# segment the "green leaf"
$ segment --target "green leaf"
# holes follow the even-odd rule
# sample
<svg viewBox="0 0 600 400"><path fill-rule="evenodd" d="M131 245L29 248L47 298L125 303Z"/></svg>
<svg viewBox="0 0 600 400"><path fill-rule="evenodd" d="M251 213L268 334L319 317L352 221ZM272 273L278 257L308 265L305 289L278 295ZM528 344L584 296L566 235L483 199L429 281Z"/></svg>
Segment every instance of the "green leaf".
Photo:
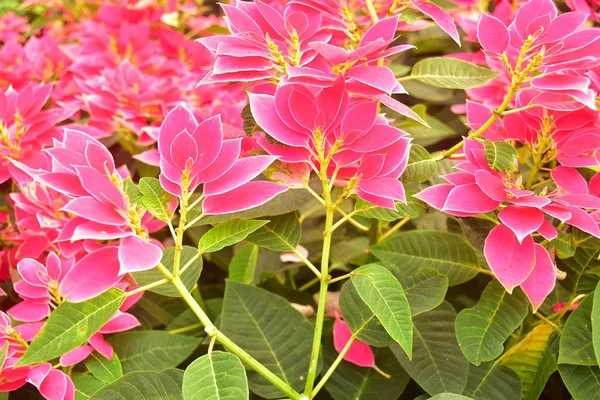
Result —
<svg viewBox="0 0 600 400"><path fill-rule="evenodd" d="M183 394L185 399L222 400L243 400L249 398L248 385L246 373L244 367L238 357L230 353L218 351L214 351L197 359L186 368L183 380Z"/></svg>
<svg viewBox="0 0 600 400"><path fill-rule="evenodd" d="M142 202L149 212L156 218L165 222L170 222L173 216L174 210L171 210L170 203L174 197L163 189L158 179L146 177L147 178L141 178L139 182L139 190L142 195Z"/></svg>
<svg viewBox="0 0 600 400"><path fill-rule="evenodd" d="M441 57L432 57L421 60L414 65L411 74L413 78L430 85L441 88L458 89L467 89L481 86L497 76L497 72L460 60Z"/></svg>
<svg viewBox="0 0 600 400"><path fill-rule="evenodd" d="M221 331L280 378L296 390L301 390L304 386L312 346L313 328L310 322L291 306L287 300L266 290L232 281L227 281L220 324ZM249 374L249 385L251 390L262 397L269 398L281 397L281 393L260 375L253 372Z"/></svg>
<svg viewBox="0 0 600 400"><path fill-rule="evenodd" d="M93 400L116 400L120 399L125 400L183 400L182 389L183 371L176 369L168 369L161 372L145 371L129 373L114 382L105 386L94 394L91 398Z"/></svg>
<svg viewBox="0 0 600 400"><path fill-rule="evenodd" d="M119 355L124 373L147 370L152 371L159 371L169 368L173 368L177 366L190 356L200 343L200 339L182 335L172 334L165 331L131 331L112 336L108 341L113 347L115 352Z"/></svg>
<svg viewBox="0 0 600 400"><path fill-rule="evenodd" d="M143 206L142 199L143 196L138 187L133 182L130 177L123 180L123 190L129 198L131 204L137 206Z"/></svg>
<svg viewBox="0 0 600 400"><path fill-rule="evenodd" d="M355 237L355 238L338 242L331 247L330 256L332 267L336 264L343 264L341 265L351 264L354 262L360 262L360 259L366 255L366 251L369 245L368 237Z"/></svg>
<svg viewBox="0 0 600 400"><path fill-rule="evenodd" d="M435 270L431 269L422 269L415 275L406 275L401 273L399 269L395 268L391 271L399 281L404 289L407 298L411 308L411 314L413 317L436 308L443 302L448 288L448 277L441 275Z"/></svg>
<svg viewBox="0 0 600 400"><path fill-rule="evenodd" d="M470 366L467 383L464 394L479 400L520 400L522 395L521 381L518 375L508 367L491 363L487 363L479 366Z"/></svg>
<svg viewBox="0 0 600 400"><path fill-rule="evenodd" d="M123 374L122 367L118 356L115 352L113 355L112 360L108 360L102 355L96 352L94 352L84 361L85 365L92 374L93 375L105 383L110 383L120 378Z"/></svg>
<svg viewBox="0 0 600 400"><path fill-rule="evenodd" d="M453 137L458 135L456 131L438 119L427 113L426 105L418 104L410 108L415 112L429 125L429 127L407 118L398 125L399 128L408 132L415 140L413 147L416 143L421 146L429 146L448 138ZM434 88L415 81L411 83L428 88L433 91L438 92L445 90L443 89ZM452 96L452 90L447 90L451 98ZM412 97L417 97L415 93L411 92ZM434 95L439 97L439 92Z"/></svg>
<svg viewBox="0 0 600 400"><path fill-rule="evenodd" d="M207 233L203 235L199 242L198 247L202 253L215 252L244 240L247 236L269 222L270 221L254 220L243 220L235 219L220 224L210 229Z"/></svg>
<svg viewBox="0 0 600 400"><path fill-rule="evenodd" d="M372 368L359 367L349 362L342 361L325 385L327 392L336 400L354 400L358 399L367 400L397 400L404 390L409 380L409 376L404 371L393 354L387 347L374 349L373 350L377 367L390 375L390 379L385 378ZM323 350L323 357L326 368L331 365L338 355L333 345L332 336L328 331Z"/></svg>
<svg viewBox="0 0 600 400"><path fill-rule="evenodd" d="M441 393L436 395L429 398L429 400L475 400L471 398L466 396L454 393Z"/></svg>
<svg viewBox="0 0 600 400"><path fill-rule="evenodd" d="M591 325L593 342L593 346L596 359L598 365L600 365L600 282L599 282L594 293L594 297L591 315Z"/></svg>
<svg viewBox="0 0 600 400"><path fill-rule="evenodd" d="M431 268L448 277L450 286L461 284L473 278L479 271L479 261L473 248L460 236L444 232L420 230L414 231L401 232L387 239L380 244L371 247L371 253L380 260L394 264L405 274L412 275L418 273L421 268Z"/></svg>
<svg viewBox="0 0 600 400"><path fill-rule="evenodd" d="M447 302L443 302L440 306L433 310L417 316L413 319L414 325L414 338L413 357L412 361L395 345L390 347L402 366L415 381L430 395L447 392L462 393L466 385L469 364L464 358L456 341L454 323L456 313L453 307Z"/></svg>
<svg viewBox="0 0 600 400"><path fill-rule="evenodd" d="M599 252L595 249L591 249L578 247L573 257L566 259L557 259L557 265L559 269L566 272L566 277L562 282L565 287L573 293L579 294L582 293L589 293L595 290L598 282L598 277L590 275L589 272L594 269L600 268L600 262L597 258Z"/></svg>
<svg viewBox="0 0 600 400"><path fill-rule="evenodd" d="M5 341L3 346L1 350L0 351L0 370L3 368L6 360L6 356L8 351L9 345L8 339L7 341Z"/></svg>
<svg viewBox="0 0 600 400"><path fill-rule="evenodd" d="M537 400L542 392L550 375L556 370L556 366L553 356L547 351L549 338L554 329L550 324L542 323L531 330L521 341L511 348L510 353L502 362L502 364L512 369L521 378L522 386L522 400Z"/></svg>
<svg viewBox="0 0 600 400"><path fill-rule="evenodd" d="M292 252L296 250L301 236L301 225L297 217L295 211L291 213L275 217L267 224L263 226L247 237L247 241L251 242L257 245L274 251L285 252Z"/></svg>
<svg viewBox="0 0 600 400"><path fill-rule="evenodd" d="M410 195L414 193L407 189L407 203L396 202L396 210L388 209L376 206L361 199L358 199L355 204L356 216L367 218L373 218L384 221L393 221L407 217L414 218L418 217L424 208L422 203L416 198Z"/></svg>
<svg viewBox="0 0 600 400"><path fill-rule="evenodd" d="M561 377L564 383L574 400L593 400L600 399L600 368L596 366L580 366L565 364L560 364L558 368Z"/></svg>
<svg viewBox="0 0 600 400"><path fill-rule="evenodd" d="M437 170L437 164L429 152L423 147L417 144L413 144L411 147L407 166L401 178L402 182L413 183L421 183L427 181L433 176L434 176Z"/></svg>
<svg viewBox="0 0 600 400"><path fill-rule="evenodd" d="M529 303L525 295L519 290L515 291L511 296L498 281L493 280L485 288L478 303L473 307L462 310L458 315L456 321L456 335L462 351L466 359L475 365L494 360L502 354L504 349L503 344L511 334L522 322L528 313Z"/></svg>
<svg viewBox="0 0 600 400"><path fill-rule="evenodd" d="M516 171L517 169L516 163L517 153L516 149L510 144L506 142L493 142L485 139L484 144L484 153L487 164L494 170L502 172L507 172Z"/></svg>
<svg viewBox="0 0 600 400"><path fill-rule="evenodd" d="M352 272L351 280L358 294L381 323L391 337L398 342L410 359L412 356L413 334L410 307L403 288L393 274L384 267L376 264L368 264L357 269Z"/></svg>
<svg viewBox="0 0 600 400"><path fill-rule="evenodd" d="M86 400L90 399L92 395L100 389L105 386L105 383L91 375L73 374L71 378L75 387L75 400Z"/></svg>
<svg viewBox="0 0 600 400"><path fill-rule="evenodd" d="M82 345L106 323L110 320L125 300L126 296L124 292L115 288L111 289L96 297L80 303L72 303L64 302L52 312L40 332L33 340L17 365L21 366L45 362L62 355Z"/></svg>
<svg viewBox="0 0 600 400"><path fill-rule="evenodd" d="M571 239L571 234L560 231L557 237L550 242L553 247L557 250L557 254L559 258L567 258L572 257L575 253L575 247Z"/></svg>
<svg viewBox="0 0 600 400"><path fill-rule="evenodd" d="M594 292L585 297L581 303L571 314L567 320L561 335L560 340L558 363L563 364L586 365L598 365L595 355L594 350L592 330L592 311L594 303Z"/></svg>
<svg viewBox="0 0 600 400"><path fill-rule="evenodd" d="M446 103L451 101L454 95L453 90L449 89L439 88L420 82L416 80L406 81L401 83L410 96L420 100L424 100L433 103ZM433 133L432 137L438 137L438 133ZM433 143L424 144L426 143L421 142L422 145L428 145ZM416 134L413 132L410 131L414 129L408 130L411 134ZM427 123L431 125L431 121ZM421 130L422 133L424 130Z"/></svg>
<svg viewBox="0 0 600 400"><path fill-rule="evenodd" d="M229 279L238 282L250 285L254 279L258 257L258 246L251 244L247 244L236 252L229 265Z"/></svg>
<svg viewBox="0 0 600 400"><path fill-rule="evenodd" d="M388 346L394 342L381 323L360 296L351 280L344 283L340 292L339 299L340 310L345 321L356 336L357 339L372 346L380 347L384 347Z"/></svg>
<svg viewBox="0 0 600 400"><path fill-rule="evenodd" d="M203 261L198 249L185 245L182 250L180 261L180 268L184 268L189 262L193 263L181 274L181 279L188 290L191 290L198 281L203 267ZM133 277L140 286L146 285L164 279L163 275L156 267L149 270L131 273ZM167 283L148 290L166 297L181 297L181 295L174 286L167 282ZM163 255L161 262L169 271L173 271L173 263L175 247L169 247L163 250Z"/></svg>
<svg viewBox="0 0 600 400"><path fill-rule="evenodd" d="M243 123L243 129L247 137L252 137L256 130L260 129L254 118L252 114L251 109L249 103L242 109L241 116Z"/></svg>

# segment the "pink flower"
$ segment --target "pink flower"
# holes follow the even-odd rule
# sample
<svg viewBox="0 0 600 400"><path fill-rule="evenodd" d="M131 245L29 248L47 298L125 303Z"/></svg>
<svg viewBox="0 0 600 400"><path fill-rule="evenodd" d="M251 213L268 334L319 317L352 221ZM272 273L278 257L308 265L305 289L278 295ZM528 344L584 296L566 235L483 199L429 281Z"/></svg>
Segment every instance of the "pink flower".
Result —
<svg viewBox="0 0 600 400"><path fill-rule="evenodd" d="M280 157L281 161L292 163L308 163L315 171L319 171L319 159L331 159L329 175L335 175L339 182L353 180L353 190L363 199L383 207L394 208L394 200L405 201L404 190L398 179L406 167L411 140L405 137L405 132L388 125L386 119L377 114L377 103L369 99L348 96L343 78L339 78L333 86L321 88L295 84L290 84L279 87L274 95L250 94L250 104L252 113L259 126L272 138L284 145L272 144L266 139L260 143L269 153ZM289 104L295 104L290 110Z"/></svg>
<svg viewBox="0 0 600 400"><path fill-rule="evenodd" d="M37 387L41 395L48 400L71 400L75 398L75 388L70 377L58 369L54 369L50 363L46 363L35 367L30 371L26 381Z"/></svg>
<svg viewBox="0 0 600 400"><path fill-rule="evenodd" d="M179 197L184 193L192 193L199 185L203 183L203 213L208 214L220 214L248 209L264 203L288 189L284 186L264 181L252 181L277 157L269 156L257 156L238 159L241 149L241 139L224 139L223 127L219 116L210 118L198 124L191 111L181 104L170 111L161 126L158 141L161 169L160 180L165 190Z"/></svg>
<svg viewBox="0 0 600 400"><path fill-rule="evenodd" d="M510 175L494 171L487 165L482 144L473 140L466 140L464 150L465 160L454 167L462 171L443 176L450 183L433 186L424 190L416 196L433 207L452 215L461 217L471 216L494 211L504 204L497 217L502 223L492 230L486 240L484 252L489 265L497 278L509 292L521 285L536 310L555 285L556 273L552 259L544 247L535 243L531 235L536 232L546 239L551 240L557 236L557 230L545 216L555 218L563 222L600 238L600 229L598 225L596 215L600 209L600 177L595 176L588 185L584 178L573 168L561 166L554 169L551 174L559 189L547 195L537 195L532 191L523 189L519 183L511 180Z"/></svg>
<svg viewBox="0 0 600 400"><path fill-rule="evenodd" d="M21 34L29 30L30 28L27 18L18 16L12 11L0 16L0 42L6 43L12 41L17 41L21 38Z"/></svg>
<svg viewBox="0 0 600 400"><path fill-rule="evenodd" d="M18 92L10 88L5 93L0 92L0 158L0 183L5 181L11 177L11 168L4 157L16 159L32 167L38 167L42 161L40 150L46 145L51 144L53 139L59 136L59 132L55 125L67 119L76 111L72 108L56 108L43 110L52 89L52 85L38 85L30 84Z"/></svg>

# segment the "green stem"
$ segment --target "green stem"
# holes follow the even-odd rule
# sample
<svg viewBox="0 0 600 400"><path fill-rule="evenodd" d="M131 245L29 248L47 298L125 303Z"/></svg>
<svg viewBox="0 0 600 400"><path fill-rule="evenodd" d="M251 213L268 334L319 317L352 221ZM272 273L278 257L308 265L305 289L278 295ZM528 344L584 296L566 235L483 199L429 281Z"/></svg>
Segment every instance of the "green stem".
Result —
<svg viewBox="0 0 600 400"><path fill-rule="evenodd" d="M180 274L180 267L181 255L183 248L183 241L184 233L186 228L188 207L189 195L187 188L187 184L182 186L182 194L180 208L180 218L178 227L176 231L176 237L174 254L173 271L172 275L177 278Z"/></svg>
<svg viewBox="0 0 600 400"><path fill-rule="evenodd" d="M338 277L334 278L330 280L329 279L329 284L330 284L346 279L350 278L352 275L351 273L347 273L349 274L342 275Z"/></svg>
<svg viewBox="0 0 600 400"><path fill-rule="evenodd" d="M326 215L321 263L321 275L319 297L311 355L304 393L307 397L311 395L316 378L323 330L326 305L326 301L329 282L329 255L331 246L333 222L335 210L334 204L332 201L326 174L327 165L321 170L321 177L326 210Z"/></svg>
<svg viewBox="0 0 600 400"><path fill-rule="evenodd" d="M148 290L156 287L160 286L169 282L167 279L161 279L161 280L145 285L133 290L127 292L126 294L128 297Z"/></svg>
<svg viewBox="0 0 600 400"><path fill-rule="evenodd" d="M213 339L214 338L229 351L237 356L248 365L286 395L293 400L308 400L292 388L285 382L222 333L216 327L191 294L187 289L179 277L174 277L167 268L159 264L158 268L163 275L170 281L180 294L184 300L196 315L205 328L205 332Z"/></svg>
<svg viewBox="0 0 600 400"><path fill-rule="evenodd" d="M470 135L469 134L469 138L478 138L489 129L499 117L507 108L518 89L518 86L512 85L503 102L492 114L484 124L478 129ZM449 149L445 151L442 155L437 157L436 162L449 157L453 154L464 147L464 140L461 141Z"/></svg>
<svg viewBox="0 0 600 400"><path fill-rule="evenodd" d="M201 323L198 323L194 324L175 329L169 330L168 333L177 334L183 333L195 330L196 329L202 328L205 326Z"/></svg>
<svg viewBox="0 0 600 400"><path fill-rule="evenodd" d="M346 344L337 357L323 376L319 383L315 387L311 394L311 398L314 398L323 387L339 365L350 348L355 339L353 334L348 340Z"/></svg>
<svg viewBox="0 0 600 400"><path fill-rule="evenodd" d="M407 217L401 220L397 223L391 228L388 231L381 235L377 241L377 243L380 243L392 235L400 229L407 223L409 222L411 218Z"/></svg>

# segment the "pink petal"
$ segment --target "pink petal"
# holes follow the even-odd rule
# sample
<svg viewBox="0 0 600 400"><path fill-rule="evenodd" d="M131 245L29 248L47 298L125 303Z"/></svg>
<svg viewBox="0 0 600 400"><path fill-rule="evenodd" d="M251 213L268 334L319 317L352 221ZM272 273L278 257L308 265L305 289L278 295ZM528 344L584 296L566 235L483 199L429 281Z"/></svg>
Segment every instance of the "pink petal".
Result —
<svg viewBox="0 0 600 400"><path fill-rule="evenodd" d="M539 233L547 240L551 240L555 239L558 235L558 231L556 229L548 220L544 219L544 221L538 230L538 234Z"/></svg>
<svg viewBox="0 0 600 400"><path fill-rule="evenodd" d="M577 194L587 194L588 190L588 186L586 181L576 169L570 167L560 166L553 169L551 172L552 177L558 186L563 190L568 193Z"/></svg>
<svg viewBox="0 0 600 400"><path fill-rule="evenodd" d="M193 163L198 159L198 145L190 133L184 130L175 137L171 143L170 148L170 156L173 164L180 170L191 170Z"/></svg>
<svg viewBox="0 0 600 400"><path fill-rule="evenodd" d="M361 367L373 367L375 363L374 355L372 349L366 344L355 339L344 357L345 360ZM336 319L333 329L333 336L335 351L341 352L346 345L348 341L352 336L352 333L347 323L340 319Z"/></svg>
<svg viewBox="0 0 600 400"><path fill-rule="evenodd" d="M213 195L222 194L238 187L248 182L256 177L266 169L276 158L272 156L255 156L240 159L236 161L232 168L227 171L224 175L213 181L205 184L203 193L206 195Z"/></svg>
<svg viewBox="0 0 600 400"><path fill-rule="evenodd" d="M502 21L493 16L483 12L477 26L477 37L483 49L490 53L499 55L505 52L509 44L509 35L508 30Z"/></svg>
<svg viewBox="0 0 600 400"><path fill-rule="evenodd" d="M129 330L141 325L137 318L133 315L128 313L117 312L118 313L102 327L99 332L103 334L107 334L121 332Z"/></svg>
<svg viewBox="0 0 600 400"><path fill-rule="evenodd" d="M475 215L492 211L497 209L500 203L484 193L477 184L469 184L456 187L450 192L442 210L443 211L455 211L467 213Z"/></svg>
<svg viewBox="0 0 600 400"><path fill-rule="evenodd" d="M87 358L91 354L93 350L92 346L86 345L77 348L67 353L60 357L60 362L61 366L69 366L77 364L81 362Z"/></svg>
<svg viewBox="0 0 600 400"><path fill-rule="evenodd" d="M569 194L555 197L554 200L565 202L572 206L581 208L597 210L600 209L600 198L591 195L581 194Z"/></svg>
<svg viewBox="0 0 600 400"><path fill-rule="evenodd" d="M212 164L218 157L223 145L223 128L220 115L207 119L198 125L198 127L192 132L192 136L198 145L199 155L193 170L198 171L203 170Z"/></svg>
<svg viewBox="0 0 600 400"><path fill-rule="evenodd" d="M48 400L70 400L74 399L75 389L70 377L58 369L52 369L38 388L41 394Z"/></svg>
<svg viewBox="0 0 600 400"><path fill-rule="evenodd" d="M157 266L162 257L162 252L160 248L154 244L146 241L136 235L132 235L122 239L120 245L119 245L118 256L120 264L119 275L123 275L127 273L149 270Z"/></svg>
<svg viewBox="0 0 600 400"><path fill-rule="evenodd" d="M545 213L553 217L558 219L562 222L566 222L572 216L570 211L564 206L556 204L552 204L544 207L542 209Z"/></svg>
<svg viewBox="0 0 600 400"><path fill-rule="evenodd" d="M406 198L404 188L401 182L396 179L387 177L377 177L369 180L359 180L358 186L361 190L373 196L394 200L398 200L406 203Z"/></svg>
<svg viewBox="0 0 600 400"><path fill-rule="evenodd" d="M97 333L93 335L88 341L91 346L98 352L106 358L111 360L113 356L113 349L111 345L106 341L101 333Z"/></svg>
<svg viewBox="0 0 600 400"><path fill-rule="evenodd" d="M383 39L384 43L388 43L392 41L396 33L398 22L398 16L394 16L386 18L380 20L371 26L364 34L361 40L358 45L359 48L378 39Z"/></svg>
<svg viewBox="0 0 600 400"><path fill-rule="evenodd" d="M519 243L523 243L523 239L539 229L544 220L544 215L542 211L536 208L515 206L508 206L500 211L498 216L501 221L514 232L518 239Z"/></svg>
<svg viewBox="0 0 600 400"><path fill-rule="evenodd" d="M541 209L551 203L550 199L540 196L535 196L525 196L512 198L508 200L510 202L516 205L520 205L528 207L533 207Z"/></svg>
<svg viewBox="0 0 600 400"><path fill-rule="evenodd" d="M151 149L135 155L132 157L146 164L154 166L159 166L160 162L160 153L155 149Z"/></svg>
<svg viewBox="0 0 600 400"><path fill-rule="evenodd" d="M241 186L226 193L218 195L207 196L203 203L203 211L207 214L221 214L245 210L261 205L272 199L279 194L285 192L288 188L284 186L270 182L260 181L251 181Z"/></svg>
<svg viewBox="0 0 600 400"><path fill-rule="evenodd" d="M441 210L446 202L449 194L455 186L448 184L441 184L432 186L425 189L419 193L413 196L425 202L436 209Z"/></svg>
<svg viewBox="0 0 600 400"><path fill-rule="evenodd" d="M81 302L92 298L104 292L114 286L121 279L118 253L120 252L117 247L109 246L111 247L104 247L94 252L87 255L77 262L65 277L59 288L62 295L71 302Z"/></svg>
<svg viewBox="0 0 600 400"><path fill-rule="evenodd" d="M158 140L158 147L162 157L166 159L170 163L172 163L170 152L171 144L176 136L182 131L193 132L198 124L194 116L190 110L186 108L183 104L179 104L168 113L161 125Z"/></svg>
<svg viewBox="0 0 600 400"><path fill-rule="evenodd" d="M40 321L44 319L50 315L50 310L49 305L45 302L23 301L10 308L7 312L10 316L19 321L28 322L35 322Z"/></svg>
<svg viewBox="0 0 600 400"><path fill-rule="evenodd" d="M506 226L500 224L491 230L485 242L484 253L487 261L491 269L496 277L509 293L517 286L521 284L529 275L534 267L535 261L535 255L534 242L531 236L526 237L521 244L514 233Z"/></svg>
<svg viewBox="0 0 600 400"><path fill-rule="evenodd" d="M545 248L539 244L535 244L535 267L525 281L520 285L532 304L534 312L535 312L554 288L556 281L556 270L553 262Z"/></svg>
<svg viewBox="0 0 600 400"><path fill-rule="evenodd" d="M198 174L198 182L203 183L210 182L220 177L224 174L231 168L232 168L239 156L241 151L241 139L230 139L223 142L221 151L216 160Z"/></svg>
<svg viewBox="0 0 600 400"><path fill-rule="evenodd" d="M114 207L106 205L91 197L79 197L72 200L63 207L62 210L66 211L89 220L108 225L122 226L126 224L126 220L122 215L118 213Z"/></svg>
<svg viewBox="0 0 600 400"><path fill-rule="evenodd" d="M249 93L249 98L252 114L259 126L268 134L280 142L292 146L297 146L302 147L308 144L308 136L299 132L293 130L283 123L275 111L275 100L273 96Z"/></svg>
<svg viewBox="0 0 600 400"><path fill-rule="evenodd" d="M420 0L411 0L411 4L415 6L419 11L432 18L439 26L443 30L450 35L455 42L460 46L460 38L456 27L453 18L438 6L431 3Z"/></svg>
<svg viewBox="0 0 600 400"><path fill-rule="evenodd" d="M571 218L566 221L567 223L580 229L596 237L600 237L600 229L598 225L594 219L586 212L576 207L569 207L569 211L571 212Z"/></svg>
<svg viewBox="0 0 600 400"><path fill-rule="evenodd" d="M548 75L537 77L532 80L531 85L536 88L542 90L571 90L584 91L588 89L591 81L586 77L574 75L551 74Z"/></svg>
<svg viewBox="0 0 600 400"><path fill-rule="evenodd" d="M475 174L476 183L484 193L494 200L501 202L507 199L506 187L503 182L502 179L488 171L482 170L478 170Z"/></svg>
<svg viewBox="0 0 600 400"><path fill-rule="evenodd" d="M40 276L44 276L48 274L45 266L40 263L36 260L29 258L19 261L17 265L17 269L20 275L25 281L31 285L42 287L45 289L46 288L46 284L40 280Z"/></svg>

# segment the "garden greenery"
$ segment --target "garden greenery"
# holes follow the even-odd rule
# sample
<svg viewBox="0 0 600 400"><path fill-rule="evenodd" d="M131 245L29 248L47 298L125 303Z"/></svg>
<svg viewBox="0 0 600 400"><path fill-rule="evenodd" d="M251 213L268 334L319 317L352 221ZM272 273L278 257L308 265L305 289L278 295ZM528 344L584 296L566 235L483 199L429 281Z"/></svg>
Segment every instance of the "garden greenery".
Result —
<svg viewBox="0 0 600 400"><path fill-rule="evenodd" d="M217 399L368 400L425 399L528 400L542 398L600 399L600 154L600 33L597 1L507 0L233 0L217 5L194 0L27 0L0 4L0 140L1 224L0 399Z"/></svg>

